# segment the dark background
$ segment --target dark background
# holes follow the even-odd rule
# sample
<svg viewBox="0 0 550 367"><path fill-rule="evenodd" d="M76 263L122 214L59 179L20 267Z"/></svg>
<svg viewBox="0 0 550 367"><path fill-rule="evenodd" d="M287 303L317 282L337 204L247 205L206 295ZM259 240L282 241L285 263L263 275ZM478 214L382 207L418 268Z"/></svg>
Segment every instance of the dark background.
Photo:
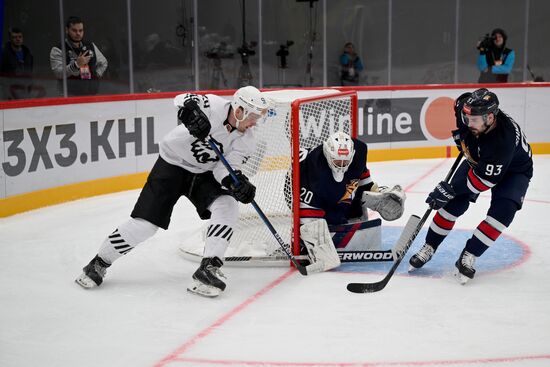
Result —
<svg viewBox="0 0 550 367"><path fill-rule="evenodd" d="M100 89L101 94L236 88L243 82L243 61L238 50L243 44L242 14L244 5L246 40L255 54L247 57L253 85L260 87L293 86L333 86L339 84L339 56L346 41L353 41L366 69L360 80L361 85L456 83L476 82L479 74L476 65L476 41L496 27L502 28L509 34L507 45L516 51L516 62L509 81L518 82L533 80L525 65L546 80L550 80L550 49L547 45L550 34L550 0L358 0L309 2L290 0L98 0L91 2L60 0L0 0L3 12L1 28L3 44L7 41L9 27L22 27L26 44L31 50L35 60L34 79L46 92L45 97L56 97L55 80L49 66L50 47L61 43L65 19L72 14L84 19L85 38L96 43L110 63ZM276 52L290 40L295 43L288 48L287 69L280 69ZM222 42L226 45L222 59L207 58L206 54L216 50Z"/></svg>

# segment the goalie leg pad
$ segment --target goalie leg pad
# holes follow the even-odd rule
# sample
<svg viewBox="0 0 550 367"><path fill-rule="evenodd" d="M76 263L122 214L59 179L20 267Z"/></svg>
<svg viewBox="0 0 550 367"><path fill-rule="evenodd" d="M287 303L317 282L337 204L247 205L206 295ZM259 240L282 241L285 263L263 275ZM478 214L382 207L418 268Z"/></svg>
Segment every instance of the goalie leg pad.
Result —
<svg viewBox="0 0 550 367"><path fill-rule="evenodd" d="M341 263L333 243L328 227L327 223L324 219L320 219L302 225L300 229L301 238L308 252L311 264L305 267L308 273L309 274L326 271L338 267Z"/></svg>
<svg viewBox="0 0 550 367"><path fill-rule="evenodd" d="M367 191L364 192L362 198L363 211L366 212L367 207L379 213L383 219L390 221L396 220L401 217L404 211L404 204L406 197L406 195L401 186L397 185L390 189L381 187L379 192Z"/></svg>

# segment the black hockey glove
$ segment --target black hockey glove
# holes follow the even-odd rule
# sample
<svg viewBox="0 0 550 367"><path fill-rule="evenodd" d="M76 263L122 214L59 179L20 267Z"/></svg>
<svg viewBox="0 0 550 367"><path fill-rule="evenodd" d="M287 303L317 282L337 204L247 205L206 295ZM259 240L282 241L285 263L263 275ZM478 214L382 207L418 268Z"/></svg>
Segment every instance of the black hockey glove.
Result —
<svg viewBox="0 0 550 367"><path fill-rule="evenodd" d="M240 202L247 204L252 202L255 196L256 188L248 179L242 172L237 170L235 174L240 184L235 183L230 174L222 179L222 185L227 188L233 197Z"/></svg>
<svg viewBox="0 0 550 367"><path fill-rule="evenodd" d="M431 209L437 210L443 207L456 196L456 194L452 186L448 182L441 181L428 196L425 202L428 204Z"/></svg>
<svg viewBox="0 0 550 367"><path fill-rule="evenodd" d="M206 138L210 132L211 126L210 122L208 118L200 108L195 100L189 99L183 103L185 104L178 110L178 121L185 125L191 135L200 140L202 140Z"/></svg>

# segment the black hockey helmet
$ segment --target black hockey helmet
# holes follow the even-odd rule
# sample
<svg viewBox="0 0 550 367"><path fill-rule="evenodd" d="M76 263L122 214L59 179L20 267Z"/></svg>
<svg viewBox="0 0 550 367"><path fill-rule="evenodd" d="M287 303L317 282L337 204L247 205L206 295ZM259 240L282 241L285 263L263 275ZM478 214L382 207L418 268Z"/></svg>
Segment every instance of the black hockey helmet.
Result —
<svg viewBox="0 0 550 367"><path fill-rule="evenodd" d="M485 88L481 88L474 91L466 100L463 106L462 110L463 114L468 115L486 115L492 112L495 116L498 112L498 107L499 103L498 99L496 95Z"/></svg>

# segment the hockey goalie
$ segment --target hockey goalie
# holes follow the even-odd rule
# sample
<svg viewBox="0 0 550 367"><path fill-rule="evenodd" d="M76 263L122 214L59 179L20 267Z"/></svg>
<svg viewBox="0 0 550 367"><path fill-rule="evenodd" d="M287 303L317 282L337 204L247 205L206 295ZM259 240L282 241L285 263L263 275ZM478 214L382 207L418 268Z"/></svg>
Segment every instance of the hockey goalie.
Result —
<svg viewBox="0 0 550 367"><path fill-rule="evenodd" d="M346 228L345 224L368 222L368 210L377 211L384 220L392 221L400 218L403 214L406 195L399 184L392 188L380 187L372 180L367 164L367 145L343 132L335 132L324 143L312 149L300 151L300 221L301 253L309 255L310 263L307 267L308 274L330 270L340 265L340 261L333 238L328 226Z"/></svg>

